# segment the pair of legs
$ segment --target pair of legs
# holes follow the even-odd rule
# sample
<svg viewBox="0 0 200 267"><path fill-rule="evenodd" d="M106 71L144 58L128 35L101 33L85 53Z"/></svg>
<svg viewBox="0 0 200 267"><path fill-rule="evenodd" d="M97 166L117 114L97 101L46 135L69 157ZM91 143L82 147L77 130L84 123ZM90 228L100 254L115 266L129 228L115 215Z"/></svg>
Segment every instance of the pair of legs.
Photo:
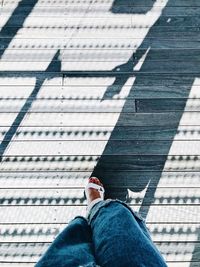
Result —
<svg viewBox="0 0 200 267"><path fill-rule="evenodd" d="M107 267L165 267L167 266L163 258L153 242L143 219L126 204L119 200L102 200L102 196L98 190L93 188L88 188L86 196L90 209L86 218L78 216L72 220L64 230L60 233L40 260L35 267L92 267L96 266ZM101 185L100 181L96 178L91 178L90 182Z"/></svg>

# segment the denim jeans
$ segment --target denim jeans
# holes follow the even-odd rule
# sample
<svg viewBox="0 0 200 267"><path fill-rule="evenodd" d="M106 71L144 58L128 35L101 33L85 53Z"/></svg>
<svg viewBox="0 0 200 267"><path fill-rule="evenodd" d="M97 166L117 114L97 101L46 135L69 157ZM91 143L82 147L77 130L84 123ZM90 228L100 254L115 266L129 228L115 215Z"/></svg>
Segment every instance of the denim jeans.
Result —
<svg viewBox="0 0 200 267"><path fill-rule="evenodd" d="M46 252L35 266L36 267L92 267L96 266L107 267L168 267L161 254L151 239L150 234L142 217L131 209L127 204L119 200L108 200L98 202L93 207L86 218L79 216L75 217L61 233L57 237Z"/></svg>

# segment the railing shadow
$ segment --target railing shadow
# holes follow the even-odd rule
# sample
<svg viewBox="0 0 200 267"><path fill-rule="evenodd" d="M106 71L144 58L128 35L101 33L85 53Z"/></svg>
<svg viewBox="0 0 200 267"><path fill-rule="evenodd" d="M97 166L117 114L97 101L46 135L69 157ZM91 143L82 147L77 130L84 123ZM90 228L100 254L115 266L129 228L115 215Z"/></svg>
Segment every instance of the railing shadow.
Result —
<svg viewBox="0 0 200 267"><path fill-rule="evenodd" d="M39 92L46 78L45 74L42 78L42 79L37 77L37 75L35 76L36 80L35 85L31 93L27 98L24 104L17 115L9 129L6 133L1 143L0 148L0 162L2 159L2 157L9 144L16 132L27 113L30 109L33 103L36 99ZM60 51L58 50L47 68L45 72L48 72L46 73L57 71L55 72L60 72L61 68L61 64L59 56L60 56ZM48 75L48 78L54 78L52 77Z"/></svg>
<svg viewBox="0 0 200 267"><path fill-rule="evenodd" d="M0 33L1 46L0 49L0 59L11 42L16 35L18 31L22 28L25 21L30 14L34 8L38 1L39 0L23 0L21 1L20 1L8 20L1 30ZM26 7L25 11L21 12L25 4L26 6ZM14 21L15 23L17 19L17 26L13 27Z"/></svg>
<svg viewBox="0 0 200 267"><path fill-rule="evenodd" d="M37 4L38 0L23 0L19 2L19 3L4 26L0 32L0 38L2 39L1 44L0 55L0 59L17 33L23 26L23 24L33 9L36 4ZM19 112L9 129L5 135L0 145L0 161L2 161L2 157L10 142L15 134L16 134L17 130L27 113L30 109L40 90L42 85L47 77L43 74L42 78L36 74L34 79L36 79L34 88ZM45 72L47 73L56 72L60 72L61 68L61 64L59 56L60 56L60 51L58 50L49 64ZM47 76L49 79L53 78L52 74ZM17 21L17 26L13 27L13 25ZM26 5L25 12L23 6ZM23 8L23 12L22 11Z"/></svg>

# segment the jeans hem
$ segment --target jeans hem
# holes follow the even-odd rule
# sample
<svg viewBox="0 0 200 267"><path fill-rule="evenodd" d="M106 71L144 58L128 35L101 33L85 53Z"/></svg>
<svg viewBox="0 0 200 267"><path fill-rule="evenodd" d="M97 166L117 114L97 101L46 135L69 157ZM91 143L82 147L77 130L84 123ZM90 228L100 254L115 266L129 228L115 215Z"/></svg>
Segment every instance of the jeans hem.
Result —
<svg viewBox="0 0 200 267"><path fill-rule="evenodd" d="M118 199L106 199L108 200L103 200L95 204L92 208L88 214L86 218L89 224L91 224L92 220L96 217L100 209L109 205L114 202L116 203L116 202L121 204L127 208L132 214L135 217L144 222L145 222L145 220L138 212L134 211L124 202Z"/></svg>

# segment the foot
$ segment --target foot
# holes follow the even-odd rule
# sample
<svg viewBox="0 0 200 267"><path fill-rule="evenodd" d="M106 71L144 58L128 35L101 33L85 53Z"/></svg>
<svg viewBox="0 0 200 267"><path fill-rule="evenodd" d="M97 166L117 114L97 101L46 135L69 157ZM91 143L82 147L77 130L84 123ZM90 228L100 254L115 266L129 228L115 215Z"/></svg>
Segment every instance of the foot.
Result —
<svg viewBox="0 0 200 267"><path fill-rule="evenodd" d="M101 198L100 192L96 189L92 188L88 188L87 191L87 192L86 196L88 205L90 205L90 203L94 200L98 198ZM103 185L98 178L94 177L93 177L89 178L88 184L89 183L93 183L103 187Z"/></svg>

